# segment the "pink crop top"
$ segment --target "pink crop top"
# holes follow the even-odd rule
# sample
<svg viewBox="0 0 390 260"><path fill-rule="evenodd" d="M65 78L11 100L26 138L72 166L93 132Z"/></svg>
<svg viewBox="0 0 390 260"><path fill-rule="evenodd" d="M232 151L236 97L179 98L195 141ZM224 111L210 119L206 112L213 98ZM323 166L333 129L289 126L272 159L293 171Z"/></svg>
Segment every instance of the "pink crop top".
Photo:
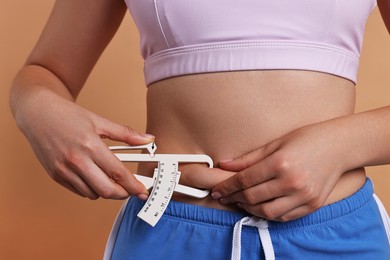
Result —
<svg viewBox="0 0 390 260"><path fill-rule="evenodd" d="M357 73L364 29L367 18L376 4L376 0L227 0L125 0L140 33L142 56L145 60L144 69L146 85L166 78L189 74L223 71L280 69L310 70L333 74L356 82Z"/></svg>

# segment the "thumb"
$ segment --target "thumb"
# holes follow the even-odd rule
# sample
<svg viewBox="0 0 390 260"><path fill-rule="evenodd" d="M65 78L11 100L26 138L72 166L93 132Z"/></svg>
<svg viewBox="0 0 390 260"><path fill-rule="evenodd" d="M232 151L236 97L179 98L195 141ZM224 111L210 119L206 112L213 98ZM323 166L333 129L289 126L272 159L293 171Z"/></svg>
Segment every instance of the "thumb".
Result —
<svg viewBox="0 0 390 260"><path fill-rule="evenodd" d="M155 137L152 135L140 133L137 131L130 127L118 124L103 118L99 118L99 119L96 125L98 134L103 138L109 138L109 139L126 143L130 145L140 145L150 143L154 141Z"/></svg>
<svg viewBox="0 0 390 260"><path fill-rule="evenodd" d="M269 147L270 146L264 146L262 147L244 154L234 159L228 159L219 161L219 167L222 169L230 171L238 172L250 167L269 156L271 153Z"/></svg>

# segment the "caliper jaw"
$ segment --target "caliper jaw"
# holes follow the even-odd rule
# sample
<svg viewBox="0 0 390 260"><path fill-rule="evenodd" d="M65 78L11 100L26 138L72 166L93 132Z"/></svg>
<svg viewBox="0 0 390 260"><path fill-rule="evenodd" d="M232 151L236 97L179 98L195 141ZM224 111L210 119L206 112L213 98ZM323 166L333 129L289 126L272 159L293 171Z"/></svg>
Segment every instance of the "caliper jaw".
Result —
<svg viewBox="0 0 390 260"><path fill-rule="evenodd" d="M109 147L112 151L119 150L130 150L147 149L150 154L122 153L115 153L115 156L123 162L158 162L158 166L154 171L153 178L135 174L133 175L148 189L152 188L151 194L144 206L138 214L138 216L152 226L153 226L158 222L168 205L173 193L176 192L197 198L204 198L209 194L209 190L203 190L179 184L179 180L181 174L178 170L178 166L180 162L187 163L207 163L211 169L213 166L213 162L210 156L198 154L155 154L157 147L154 142L145 145L133 146L115 146Z"/></svg>
<svg viewBox="0 0 390 260"><path fill-rule="evenodd" d="M113 151L118 150L137 150L146 149L149 153L150 157L154 157L155 152L157 149L157 144L156 146L155 142L151 142L151 143L143 145L133 146L110 146L109 149Z"/></svg>

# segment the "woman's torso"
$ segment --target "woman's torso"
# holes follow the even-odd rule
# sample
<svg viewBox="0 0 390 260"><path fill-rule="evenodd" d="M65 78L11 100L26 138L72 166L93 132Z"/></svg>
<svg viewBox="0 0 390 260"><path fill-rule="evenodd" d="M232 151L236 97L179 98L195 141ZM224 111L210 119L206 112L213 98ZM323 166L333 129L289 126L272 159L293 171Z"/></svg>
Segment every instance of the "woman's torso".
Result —
<svg viewBox="0 0 390 260"><path fill-rule="evenodd" d="M234 158L264 145L302 126L353 113L355 94L354 83L356 76L365 23L376 2L360 0L353 4L348 1L327 0L317 1L254 0L239 4L232 0L208 1L204 0L188 3L177 0L125 0L141 35L141 53L145 61L145 79L148 86L148 111L147 132L155 135L159 153L197 153L210 155L215 163L223 159ZM331 203L352 194L365 182L364 170L359 168L342 176L326 203ZM222 179L217 176L198 174L205 166L197 164L181 166L183 184L204 188L210 188ZM215 207L223 207L210 198L196 200L176 195L174 199ZM141 164L138 174L152 175L155 165ZM187 178L193 174L200 178Z"/></svg>
<svg viewBox="0 0 390 260"><path fill-rule="evenodd" d="M155 135L159 153L184 153L207 154L216 162L225 159L234 158L264 145L300 127L333 118L354 113L355 93L355 88L352 82L343 78L324 73L293 70L269 70L267 71L247 71L198 74L176 77L159 81L149 86L147 97L148 118L147 125L147 132ZM363 185L365 178L364 169L357 169L342 175L326 202L328 204L344 198L352 194ZM183 184L200 188L209 188L214 183L221 181L217 176L199 175L195 183L188 183L186 175L202 171L206 166L199 164L187 164L180 168L182 175L181 179ZM204 206L228 209L209 197L200 200L188 197L175 195L174 199ZM147 164L139 164L138 173L151 176L155 165Z"/></svg>

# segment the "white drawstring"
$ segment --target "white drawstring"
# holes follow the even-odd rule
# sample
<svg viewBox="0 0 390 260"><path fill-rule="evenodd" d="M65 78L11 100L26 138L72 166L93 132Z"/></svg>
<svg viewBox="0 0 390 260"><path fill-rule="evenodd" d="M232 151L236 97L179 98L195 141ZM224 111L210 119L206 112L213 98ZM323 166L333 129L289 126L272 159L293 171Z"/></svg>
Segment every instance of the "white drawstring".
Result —
<svg viewBox="0 0 390 260"><path fill-rule="evenodd" d="M374 195L373 193L374 199L375 199L379 209L382 219L386 232L389 242L390 245L390 219L388 215L384 206L380 200L375 193Z"/></svg>
<svg viewBox="0 0 390 260"><path fill-rule="evenodd" d="M235 224L233 234L232 250L232 254L231 259L234 260L241 260L241 233L243 225L248 226L257 227L259 235L264 252L266 260L274 260L275 256L271 238L268 228L268 222L264 219L256 217L244 217L239 221Z"/></svg>

